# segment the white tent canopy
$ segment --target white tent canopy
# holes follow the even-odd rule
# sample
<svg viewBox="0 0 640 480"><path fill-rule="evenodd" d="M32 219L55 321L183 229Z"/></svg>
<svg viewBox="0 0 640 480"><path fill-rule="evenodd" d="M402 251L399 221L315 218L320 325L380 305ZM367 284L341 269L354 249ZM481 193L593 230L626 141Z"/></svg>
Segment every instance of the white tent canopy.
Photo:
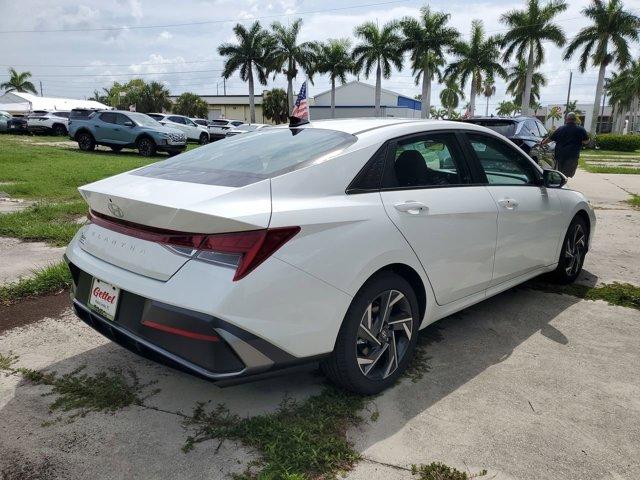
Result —
<svg viewBox="0 0 640 480"><path fill-rule="evenodd" d="M58 110L68 111L75 108L98 109L112 109L101 103L90 100L81 100L64 98L48 97L42 97L27 93L14 91L0 95L0 110L6 111L13 114L24 114L32 111L39 110L53 111Z"/></svg>

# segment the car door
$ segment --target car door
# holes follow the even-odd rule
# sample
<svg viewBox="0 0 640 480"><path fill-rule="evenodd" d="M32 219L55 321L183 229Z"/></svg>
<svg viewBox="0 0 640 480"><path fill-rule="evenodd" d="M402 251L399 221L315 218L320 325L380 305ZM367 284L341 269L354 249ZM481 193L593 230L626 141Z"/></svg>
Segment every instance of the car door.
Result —
<svg viewBox="0 0 640 480"><path fill-rule="evenodd" d="M120 113L116 113L116 121L117 125L114 131L114 139L118 144L123 145L134 144L137 132L135 128L135 123L127 115Z"/></svg>
<svg viewBox="0 0 640 480"><path fill-rule="evenodd" d="M192 140L199 140L200 135L201 131L198 125L190 119L186 118L184 118L185 125L187 129L188 133L187 132L187 137Z"/></svg>
<svg viewBox="0 0 640 480"><path fill-rule="evenodd" d="M496 236L497 207L486 188L471 184L471 176L455 131L415 134L392 141L389 146L381 196L387 214L412 247L426 271L438 303L442 305L485 290L491 282Z"/></svg>
<svg viewBox="0 0 640 480"><path fill-rule="evenodd" d="M116 132L114 131L116 123L116 113L110 112L103 112L94 120L92 120L94 129L94 136L97 142L113 143L117 143L114 136Z"/></svg>
<svg viewBox="0 0 640 480"><path fill-rule="evenodd" d="M541 182L541 174L532 161L524 155L516 148L496 136L475 132L467 132L468 149L475 159L486 184L486 188L494 199L498 210L497 237L493 274L491 287L555 262L556 250L563 223L563 216L560 199L556 191L543 186Z"/></svg>
<svg viewBox="0 0 640 480"><path fill-rule="evenodd" d="M185 118L178 116L169 116L165 119L171 123L166 123L166 126L177 129L183 132L189 139L190 135L190 131L188 127L185 122Z"/></svg>

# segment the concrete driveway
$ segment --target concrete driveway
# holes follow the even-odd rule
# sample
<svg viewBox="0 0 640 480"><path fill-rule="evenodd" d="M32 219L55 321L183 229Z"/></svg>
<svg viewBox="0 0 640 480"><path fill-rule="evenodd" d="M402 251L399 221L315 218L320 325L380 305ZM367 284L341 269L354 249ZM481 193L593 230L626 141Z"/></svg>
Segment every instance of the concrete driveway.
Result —
<svg viewBox="0 0 640 480"><path fill-rule="evenodd" d="M640 477L640 311L522 287L502 294L441 321L422 332L428 344L429 370L415 383L407 379L374 400L368 409L379 411L379 417L347 432L363 459L346 478L366 480L411 478L410 465L439 461L462 470L488 470L490 479L624 479ZM42 318L25 327L9 329L0 335L0 353L19 355L19 366L67 373L85 364L89 373L116 367L134 370L141 382L155 381L143 393L161 389L141 406L127 407L112 414L96 413L43 426L57 417L49 411L48 387L33 385L14 375L0 376L0 471L8 478L134 478L211 479L242 471L255 454L231 442L206 442L187 454L180 452L186 438L181 413L189 413L197 402L225 403L233 412L246 416L275 410L285 396L303 399L321 390L324 378L313 371L223 389L137 357L99 336L76 319L68 309L49 317L46 300L36 307ZM590 285L617 280L640 284L640 214L624 203L629 191L640 193L639 180L580 172L570 185L591 194L597 209L598 229L581 281ZM7 321L11 311L0 310L0 327Z"/></svg>

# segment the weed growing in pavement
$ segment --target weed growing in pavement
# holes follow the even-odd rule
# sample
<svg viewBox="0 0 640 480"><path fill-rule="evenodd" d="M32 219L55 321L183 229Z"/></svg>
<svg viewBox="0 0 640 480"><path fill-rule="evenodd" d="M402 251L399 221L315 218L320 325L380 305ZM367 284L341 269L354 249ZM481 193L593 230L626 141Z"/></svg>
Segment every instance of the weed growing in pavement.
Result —
<svg viewBox="0 0 640 480"><path fill-rule="evenodd" d="M407 377L414 383L418 382L430 369L429 361L431 358L428 354L428 346L434 343L442 340L442 336L439 332L439 327L435 324L427 327L421 331L419 333L418 339L414 356L405 373L406 378Z"/></svg>
<svg viewBox="0 0 640 480"><path fill-rule="evenodd" d="M626 203L627 203L634 207L639 208L640 208L640 195L632 194L632 198L626 201Z"/></svg>
<svg viewBox="0 0 640 480"><path fill-rule="evenodd" d="M621 306L640 310L640 287L626 283L613 282L609 284L603 284L593 287L578 284L564 285L556 285L544 283L534 283L532 287L546 292L572 295L582 299L593 300L601 300L605 301L611 305Z"/></svg>
<svg viewBox="0 0 640 480"><path fill-rule="evenodd" d="M155 382L141 383L133 370L129 370L126 375L121 369L113 368L91 375L82 372L86 367L82 366L67 374L59 375L55 372L48 372L21 367L13 368L19 357L10 353L6 355L0 354L0 369L10 374L20 375L32 384L50 386L51 390L42 396L56 396L49 407L50 411L73 412L66 419L70 421L79 416L84 416L91 412L113 412L132 405L143 405L144 400L158 393L160 389L155 389L142 397L142 393ZM59 418L52 422L46 422L45 426L63 419Z"/></svg>
<svg viewBox="0 0 640 480"><path fill-rule="evenodd" d="M261 452L262 460L259 465L252 465L260 471L254 472L250 469L236 478L245 480L258 478L300 480L310 478L333 478L338 472L350 469L359 456L345 436L347 429L361 422L360 411L364 408L366 401L364 397L339 390L328 385L322 392L301 402L285 399L276 412L247 418L242 418L233 414L222 404L208 411L203 403L198 403L191 416L184 421L184 427L192 431L183 448L184 453L190 451L198 443L213 439L238 441Z"/></svg>
<svg viewBox="0 0 640 480"><path fill-rule="evenodd" d="M34 272L34 275L0 287L0 305L7 305L25 298L47 294L60 291L68 287L71 283L71 276L68 268L64 262L61 262L56 264L48 266Z"/></svg>
<svg viewBox="0 0 640 480"><path fill-rule="evenodd" d="M419 480L470 480L487 474L487 470L483 470L475 474L468 474L466 473L438 462L434 462L427 465L412 465L412 475L419 475Z"/></svg>

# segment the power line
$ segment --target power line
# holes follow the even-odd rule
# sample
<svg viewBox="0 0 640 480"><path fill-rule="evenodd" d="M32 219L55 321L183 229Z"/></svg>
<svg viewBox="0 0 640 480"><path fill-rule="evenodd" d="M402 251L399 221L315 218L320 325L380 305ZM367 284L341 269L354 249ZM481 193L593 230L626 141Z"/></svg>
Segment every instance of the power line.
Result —
<svg viewBox="0 0 640 480"><path fill-rule="evenodd" d="M0 31L0 34L35 33L76 32L110 31L167 28L206 25L234 22L241 22L254 21L269 18L287 17L291 16L306 15L360 8L381 6L393 4L406 3L408 0L390 0L385 2L362 4L349 6L315 10L285 14L275 14L258 16L247 19L232 19L210 20L194 22L154 25L132 25L116 27L83 28L69 29L53 29L31 30L8 30Z"/></svg>

